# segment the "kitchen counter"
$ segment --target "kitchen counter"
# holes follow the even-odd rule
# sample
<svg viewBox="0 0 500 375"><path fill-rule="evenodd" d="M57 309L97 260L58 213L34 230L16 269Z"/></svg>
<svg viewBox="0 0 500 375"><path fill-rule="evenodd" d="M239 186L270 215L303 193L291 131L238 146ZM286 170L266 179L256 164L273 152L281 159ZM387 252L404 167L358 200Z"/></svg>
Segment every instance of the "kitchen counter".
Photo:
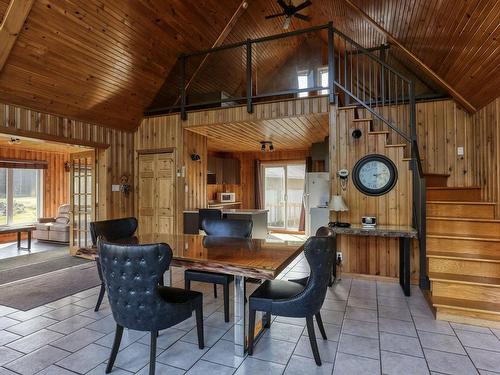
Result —
<svg viewBox="0 0 500 375"><path fill-rule="evenodd" d="M250 220L253 222L252 237L258 239L266 238L268 233L267 228L268 210L262 209L222 209L223 218L237 220ZM198 234L199 228L198 210L186 210L184 213L184 234Z"/></svg>
<svg viewBox="0 0 500 375"><path fill-rule="evenodd" d="M240 201L230 202L221 202L211 201L213 202L209 202L207 206L209 208L219 208L223 209L225 207L237 206L241 206L241 202Z"/></svg>

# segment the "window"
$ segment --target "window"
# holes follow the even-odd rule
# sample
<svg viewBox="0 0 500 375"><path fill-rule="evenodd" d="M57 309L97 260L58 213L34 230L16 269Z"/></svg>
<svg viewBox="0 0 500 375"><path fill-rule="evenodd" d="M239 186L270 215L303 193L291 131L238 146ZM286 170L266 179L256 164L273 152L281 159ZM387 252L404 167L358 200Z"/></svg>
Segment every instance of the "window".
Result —
<svg viewBox="0 0 500 375"><path fill-rule="evenodd" d="M35 222L40 215L42 207L42 195L41 191L42 179L42 171L37 169L22 169L0 168L0 225L21 224Z"/></svg>
<svg viewBox="0 0 500 375"><path fill-rule="evenodd" d="M309 82L308 76L308 72L306 71L301 71L300 73L299 71L297 76L298 82L298 89L305 89L309 87L309 85L308 80ZM298 95L299 98L304 97L306 97L310 94L307 92L299 92Z"/></svg>
<svg viewBox="0 0 500 375"><path fill-rule="evenodd" d="M322 67L318 69L318 83L319 87L324 87L328 88L329 87L328 76L328 67ZM326 89L324 90L320 90L319 94L322 95L328 95L330 90Z"/></svg>

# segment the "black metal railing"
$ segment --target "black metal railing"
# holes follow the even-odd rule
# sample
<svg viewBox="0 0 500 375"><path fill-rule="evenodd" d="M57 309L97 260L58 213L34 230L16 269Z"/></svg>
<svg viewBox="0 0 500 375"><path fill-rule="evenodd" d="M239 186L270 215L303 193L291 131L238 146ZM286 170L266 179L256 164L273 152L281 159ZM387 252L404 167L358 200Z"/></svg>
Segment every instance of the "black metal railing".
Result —
<svg viewBox="0 0 500 375"><path fill-rule="evenodd" d="M188 110L225 105L246 105L248 112L252 112L254 103L263 99L297 97L305 95L328 95L330 103L355 106L366 109L372 116L374 130L390 129L390 142L394 144L403 143L409 145L413 180L413 223L419 234L420 262L420 287L428 288L426 257L426 185L418 147L416 123L416 104L414 83L384 62L386 46L374 49L365 48L329 24L256 39L252 39L180 56L179 84L173 105L146 111L147 116L179 110L182 119L186 119ZM282 55L275 52L285 46L293 51L283 69L274 69ZM326 38L328 42L327 57L323 56L321 46ZM296 77L301 70L303 87ZM320 79L327 72L327 83ZM377 57L375 51L381 51Z"/></svg>

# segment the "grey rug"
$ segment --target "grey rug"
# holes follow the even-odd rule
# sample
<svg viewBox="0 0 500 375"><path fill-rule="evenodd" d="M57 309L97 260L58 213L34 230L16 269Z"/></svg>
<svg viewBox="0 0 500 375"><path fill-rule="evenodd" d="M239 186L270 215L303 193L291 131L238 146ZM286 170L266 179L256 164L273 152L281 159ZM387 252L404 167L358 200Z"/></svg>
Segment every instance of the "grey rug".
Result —
<svg viewBox="0 0 500 375"><path fill-rule="evenodd" d="M0 305L3 305L25 311L57 300L90 288L100 285L100 281L95 266L94 262L87 262L84 264L69 268L65 268L57 271L17 281L0 286Z"/></svg>
<svg viewBox="0 0 500 375"><path fill-rule="evenodd" d="M4 267L0 267L0 285L36 276L66 268L84 264L91 262L91 261L80 258L73 257L66 253L52 259L39 257L35 260L35 255L47 255L43 253L30 255L28 259L32 262L27 263L26 259L15 259L1 260L0 265L5 266L10 263L8 268Z"/></svg>

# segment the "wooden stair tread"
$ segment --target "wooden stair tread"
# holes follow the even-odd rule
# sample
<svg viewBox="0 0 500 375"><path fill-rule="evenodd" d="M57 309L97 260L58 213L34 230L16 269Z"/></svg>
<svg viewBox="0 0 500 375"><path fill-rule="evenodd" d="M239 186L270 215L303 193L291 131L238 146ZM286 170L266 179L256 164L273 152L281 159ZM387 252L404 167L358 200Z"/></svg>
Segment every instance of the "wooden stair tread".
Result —
<svg viewBox="0 0 500 375"><path fill-rule="evenodd" d="M433 306L438 307L443 307L454 308L462 310L466 310L480 312L486 311L495 314L500 314L500 304L492 303L491 302L477 301L459 299L444 297L431 297L432 302Z"/></svg>
<svg viewBox="0 0 500 375"><path fill-rule="evenodd" d="M500 287L500 278L488 277L478 276L462 275L445 273L429 272L429 280L445 281L463 284L468 284L483 285L495 287Z"/></svg>
<svg viewBox="0 0 500 375"><path fill-rule="evenodd" d="M372 121L372 119L370 118L360 118L358 119L353 119L352 122L363 122Z"/></svg>
<svg viewBox="0 0 500 375"><path fill-rule="evenodd" d="M466 260L486 262L500 263L500 255L486 255L466 253L461 253L442 251L427 251L427 257L434 258L452 259L459 260Z"/></svg>
<svg viewBox="0 0 500 375"><path fill-rule="evenodd" d="M386 148L397 147L406 147L406 144L386 144L385 146Z"/></svg>
<svg viewBox="0 0 500 375"><path fill-rule="evenodd" d="M369 131L368 134L371 135L387 134L390 134L390 132L385 130L381 131Z"/></svg>
<svg viewBox="0 0 500 375"><path fill-rule="evenodd" d="M500 220L498 219L493 219L473 218L463 218L434 216L427 216L427 220L431 219L432 220L443 220L453 222L453 221L458 222L466 221L469 222L480 222L495 223L499 223L500 225Z"/></svg>
<svg viewBox="0 0 500 375"><path fill-rule="evenodd" d="M450 174L434 173L428 173L424 172L424 176L433 176L446 177L450 177Z"/></svg>
<svg viewBox="0 0 500 375"><path fill-rule="evenodd" d="M427 187L427 190L471 190L482 189L479 187L475 187L475 186L473 187Z"/></svg>
<svg viewBox="0 0 500 375"><path fill-rule="evenodd" d="M494 242L500 242L500 235L498 236L490 236L486 235L478 236L468 236L452 235L448 235L437 233L432 233L427 232L427 237L436 238L450 239L461 240L485 241Z"/></svg>
<svg viewBox="0 0 500 375"><path fill-rule="evenodd" d="M431 200L427 200L428 205L429 204L433 204L454 205L479 205L492 206L496 205L496 202L486 202L480 201L482 202L468 201L451 201Z"/></svg>

